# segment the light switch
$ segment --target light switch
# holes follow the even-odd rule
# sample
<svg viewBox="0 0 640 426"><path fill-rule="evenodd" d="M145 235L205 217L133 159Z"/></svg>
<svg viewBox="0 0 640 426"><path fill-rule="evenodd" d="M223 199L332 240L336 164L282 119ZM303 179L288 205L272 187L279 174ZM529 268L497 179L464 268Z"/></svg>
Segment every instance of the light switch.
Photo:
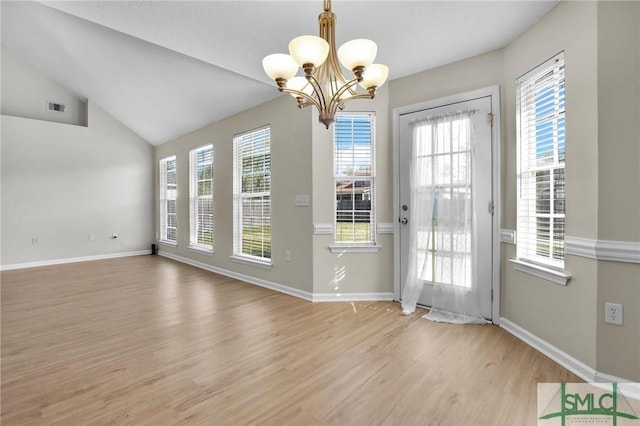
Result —
<svg viewBox="0 0 640 426"><path fill-rule="evenodd" d="M296 195L295 198L295 206L298 207L305 207L309 206L309 196L305 194L306 195Z"/></svg>
<svg viewBox="0 0 640 426"><path fill-rule="evenodd" d="M500 229L500 241L503 243L516 244L516 230L508 229Z"/></svg>

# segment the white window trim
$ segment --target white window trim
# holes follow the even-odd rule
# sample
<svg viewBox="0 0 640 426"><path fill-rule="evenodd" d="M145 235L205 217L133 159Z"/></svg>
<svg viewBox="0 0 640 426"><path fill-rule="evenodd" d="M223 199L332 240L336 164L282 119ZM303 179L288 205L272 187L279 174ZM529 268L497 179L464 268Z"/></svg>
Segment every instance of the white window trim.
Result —
<svg viewBox="0 0 640 426"><path fill-rule="evenodd" d="M380 248L377 244L376 211L376 202L377 198L376 185L376 116L375 112L350 111L348 112L339 113L336 115L367 115L372 117L372 142L371 175L360 180L370 180L371 184L371 208L370 213L371 241L363 242L340 242L336 241L337 229L337 202L335 189L338 178L335 173L335 135L333 141L333 162L332 166L333 170L333 183L334 191L333 200L334 200L332 229L333 233L333 241L329 246L331 253L359 252L363 253L368 252L378 252Z"/></svg>
<svg viewBox="0 0 640 426"><path fill-rule="evenodd" d="M571 277L571 276L564 273L564 269L566 254L566 248L562 261L557 261L534 257L530 258L519 255L519 244L523 244L521 237L516 243L516 259L509 259L515 269L565 286ZM530 80L546 73L561 59L564 65L564 51L550 59L517 79L518 82L524 80ZM521 187L520 183L521 163L521 141L518 132L517 151L517 172L518 176L517 189L517 215L520 214ZM521 121L520 102L520 94L518 85L516 85L517 96L516 103L516 109L517 131L520 132ZM550 199L550 208L553 209L554 200ZM551 176L554 169L550 169ZM553 229L550 229L549 233L553 233ZM525 233L518 230L521 235Z"/></svg>
<svg viewBox="0 0 640 426"><path fill-rule="evenodd" d="M215 250L211 249L207 249L203 248L200 246L194 246L190 245L189 247L188 245L188 249L193 252L206 255L211 255L215 254Z"/></svg>
<svg viewBox="0 0 640 426"><path fill-rule="evenodd" d="M378 252L382 247L373 243L364 243L360 244L354 243L336 243L330 245L329 248L332 253L371 253Z"/></svg>
<svg viewBox="0 0 640 426"><path fill-rule="evenodd" d="M214 252L213 248L209 248L199 245L190 244L188 247L191 251L209 254L215 253Z"/></svg>
<svg viewBox="0 0 640 426"><path fill-rule="evenodd" d="M270 126L267 125L250 131L235 135L233 139L233 253L230 257L232 261L252 266L256 266L265 269L271 269L273 264L271 258L265 258L242 253L242 240L240 236L242 233L242 201L245 195L242 191L242 158L237 152L239 143L242 137L249 134L265 130L269 130L270 136ZM271 189L263 194L269 194L270 203L271 201ZM269 139L269 154L271 154L271 143ZM268 173L271 177L271 168ZM257 196L257 194L251 194L251 196Z"/></svg>
<svg viewBox="0 0 640 426"><path fill-rule="evenodd" d="M269 270L273 269L273 263L265 259L246 255L233 255L229 257L232 261L232 262L245 265L259 268Z"/></svg>
<svg viewBox="0 0 640 426"><path fill-rule="evenodd" d="M571 278L571 276L562 271L553 269L546 267L522 260L513 259L509 259L514 269L521 272L526 273L562 286L566 286Z"/></svg>
<svg viewBox="0 0 640 426"><path fill-rule="evenodd" d="M175 154L160 159L158 163L159 165L159 180L160 191L159 198L160 202L159 211L159 243L169 246L178 247L178 233L177 222L176 225L176 240L171 240L166 238L166 230L167 226L166 221L167 217L166 204L168 200L174 200L166 197L166 171L162 171L165 164L169 161L176 161L176 211L177 209L177 158ZM161 180L165 175L165 181ZM176 222L177 220L177 210L176 212Z"/></svg>
<svg viewBox="0 0 640 426"><path fill-rule="evenodd" d="M199 216L199 212L194 212L194 196L196 200L198 195L194 195L195 186L197 186L193 169L194 163L192 156L198 152L207 149L211 149L211 159L212 175L213 173L213 144L208 144L193 149L189 151L189 243L188 248L193 251L208 254L214 253L213 242L215 238L215 233L212 229L212 243L210 246L201 244L194 242L194 234L193 236L194 226L193 221ZM212 204L215 209L213 189L212 187ZM213 186L213 175L211 179L212 186ZM212 215L212 228L213 226L213 213ZM197 233L197 225L195 225L196 231Z"/></svg>

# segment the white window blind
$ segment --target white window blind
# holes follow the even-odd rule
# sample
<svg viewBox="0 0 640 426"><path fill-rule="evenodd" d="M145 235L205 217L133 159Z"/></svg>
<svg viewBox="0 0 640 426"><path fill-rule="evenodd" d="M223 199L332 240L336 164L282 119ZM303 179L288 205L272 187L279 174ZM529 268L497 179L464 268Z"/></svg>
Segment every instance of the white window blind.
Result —
<svg viewBox="0 0 640 426"><path fill-rule="evenodd" d="M336 115L336 120L334 124L334 177L335 199L335 243L364 243L375 244L374 189L374 137L375 133L374 126L375 116L371 113L344 113Z"/></svg>
<svg viewBox="0 0 640 426"><path fill-rule="evenodd" d="M208 145L190 151L189 157L190 159L190 246L194 248L209 251L213 250L213 175L213 145Z"/></svg>
<svg viewBox="0 0 640 426"><path fill-rule="evenodd" d="M518 259L542 264L560 269L564 268L565 204L565 87L564 54L561 53L518 79L516 83L517 89L518 184L517 253Z"/></svg>
<svg viewBox="0 0 640 426"><path fill-rule="evenodd" d="M271 183L270 127L266 127L251 132L236 136L234 142L234 255L252 257L262 260L271 258L271 199L270 195Z"/></svg>
<svg viewBox="0 0 640 426"><path fill-rule="evenodd" d="M177 242L177 186L176 163L176 156L171 156L160 160L159 165L159 173L160 225L160 241L175 243Z"/></svg>

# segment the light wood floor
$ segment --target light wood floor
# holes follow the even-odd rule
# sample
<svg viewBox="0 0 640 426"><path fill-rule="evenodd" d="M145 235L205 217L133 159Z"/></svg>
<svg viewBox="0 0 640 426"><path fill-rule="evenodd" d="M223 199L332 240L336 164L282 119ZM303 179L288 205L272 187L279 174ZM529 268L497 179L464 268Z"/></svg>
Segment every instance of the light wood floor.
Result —
<svg viewBox="0 0 640 426"><path fill-rule="evenodd" d="M399 304L389 302L325 303L315 304L155 256L137 257L1 272L2 323L1 420L3 425L170 424L237 425L248 424L289 425L516 425L536 423L536 382L581 381L575 376L496 326L453 326L420 319L423 310L410 317L401 316Z"/></svg>

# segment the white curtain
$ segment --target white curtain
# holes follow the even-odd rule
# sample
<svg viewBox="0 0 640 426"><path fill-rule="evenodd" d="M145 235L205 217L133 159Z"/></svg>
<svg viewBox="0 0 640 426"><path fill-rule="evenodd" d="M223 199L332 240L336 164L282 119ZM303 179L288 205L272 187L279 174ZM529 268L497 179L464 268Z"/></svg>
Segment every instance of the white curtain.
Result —
<svg viewBox="0 0 640 426"><path fill-rule="evenodd" d="M462 111L453 113L422 118L413 122L413 140L410 176L410 193L409 230L410 234L408 268L402 294L403 315L413 314L424 284L433 285L431 309L425 318L436 321L458 323L487 323L481 315L475 273L476 243L473 231L476 225L474 210L473 171L475 142L472 118L474 111Z"/></svg>

